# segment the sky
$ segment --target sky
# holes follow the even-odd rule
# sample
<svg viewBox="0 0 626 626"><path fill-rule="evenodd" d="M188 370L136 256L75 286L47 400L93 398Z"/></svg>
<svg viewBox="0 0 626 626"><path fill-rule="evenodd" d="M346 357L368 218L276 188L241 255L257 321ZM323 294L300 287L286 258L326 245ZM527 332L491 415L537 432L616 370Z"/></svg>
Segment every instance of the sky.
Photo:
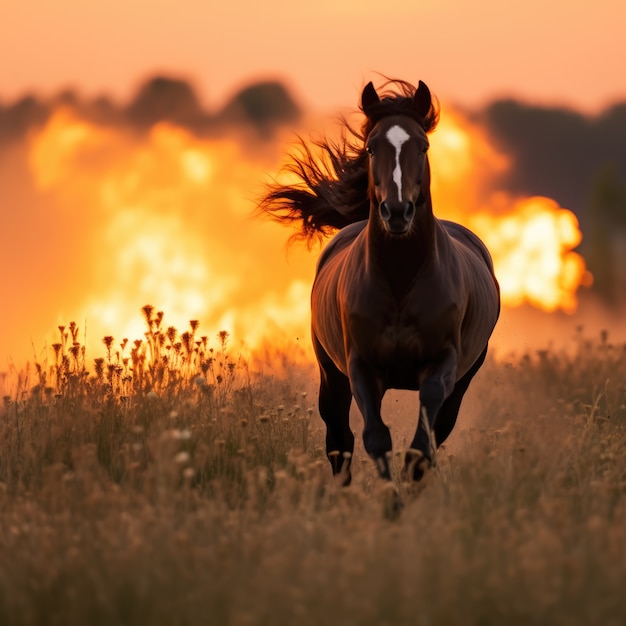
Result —
<svg viewBox="0 0 626 626"><path fill-rule="evenodd" d="M194 81L205 107L219 107L242 86L259 79L279 79L286 83L303 106L324 112L355 106L362 85L380 73L414 82L425 80L442 101L474 109L497 97L512 96L533 103L563 105L592 113L626 97L623 68L626 63L626 37L622 36L626 17L626 4L621 0L474 0L322 0L304 3L282 0L109 0L0 0L0 102L6 102L30 92L49 95L70 87L90 97L107 93L118 99L128 99L146 78L158 72Z"/></svg>

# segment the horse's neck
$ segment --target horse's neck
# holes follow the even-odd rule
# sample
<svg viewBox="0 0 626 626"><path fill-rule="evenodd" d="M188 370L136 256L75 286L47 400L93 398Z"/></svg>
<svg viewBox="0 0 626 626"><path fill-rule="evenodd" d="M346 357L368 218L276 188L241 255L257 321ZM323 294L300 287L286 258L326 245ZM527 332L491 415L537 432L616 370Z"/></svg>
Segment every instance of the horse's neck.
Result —
<svg viewBox="0 0 626 626"><path fill-rule="evenodd" d="M436 254L436 225L429 196L424 206L418 208L415 216L411 236L398 238L390 237L384 230L379 218L372 216L368 219L367 238L367 263L377 268L385 277L395 295L399 298L406 293L413 283L417 274L425 264L432 262Z"/></svg>

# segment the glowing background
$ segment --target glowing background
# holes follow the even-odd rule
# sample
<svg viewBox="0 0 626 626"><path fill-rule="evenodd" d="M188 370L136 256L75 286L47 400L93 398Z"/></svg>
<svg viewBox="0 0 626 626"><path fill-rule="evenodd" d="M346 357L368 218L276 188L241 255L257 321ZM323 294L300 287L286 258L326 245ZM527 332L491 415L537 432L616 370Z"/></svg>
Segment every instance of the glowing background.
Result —
<svg viewBox="0 0 626 626"><path fill-rule="evenodd" d="M77 0L3 3L0 14L0 100L13 99L30 90L48 95L68 86L94 97L102 92L126 99L146 75L158 72L186 76L197 85L209 109L216 109L238 88L260 78L274 77L284 81L307 110L330 115L355 106L361 86L378 72L411 80L424 79L444 104L444 122L433 138L435 211L441 216L456 218L478 230L508 272L501 279L506 302L528 301L547 310L573 309L575 288L585 275L582 259L570 251L581 238L572 216L550 200L505 197L489 185L493 175L510 164L472 126L456 118L449 103L472 107L503 94L595 111L626 93L620 74L626 52L620 26L626 22L626 5L602 0L589 7L585 2L463 2L450 0L419 2L319 2L300 5L285 1L224 3L179 1L85 3ZM241 140L206 140L169 125L156 126L142 139L122 129L103 128L59 109L42 130L0 154L2 249L0 359L38 356L53 325L75 319L94 345L104 334L137 337L144 331L138 309L148 303L165 310L166 321L182 328L190 318L200 318L204 332L212 334L227 327L251 344L279 329L292 338L307 333L308 293L316 254L295 248L287 254L284 245L289 233L277 226L250 220L249 213L267 175L276 172L286 144L280 140L260 151ZM549 259L542 258L536 232L553 232ZM530 247L523 256L507 237L515 230ZM320 116L304 126L332 131L332 119ZM526 284L520 279L532 261L539 269ZM535 277L554 279L547 292Z"/></svg>

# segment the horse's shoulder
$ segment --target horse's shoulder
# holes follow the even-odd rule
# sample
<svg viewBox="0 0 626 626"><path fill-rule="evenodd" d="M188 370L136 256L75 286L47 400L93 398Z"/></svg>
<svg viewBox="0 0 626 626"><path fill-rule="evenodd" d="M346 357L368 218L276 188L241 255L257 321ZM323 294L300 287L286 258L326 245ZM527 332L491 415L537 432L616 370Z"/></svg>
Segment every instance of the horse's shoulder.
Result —
<svg viewBox="0 0 626 626"><path fill-rule="evenodd" d="M486 246L478 236L466 227L458 223L446 220L439 220L442 225L450 237L479 255L484 261L493 274L493 264L491 256Z"/></svg>
<svg viewBox="0 0 626 626"><path fill-rule="evenodd" d="M343 228L336 234L323 251L319 258L317 265L317 271L318 273L328 260L350 245L363 230L367 224L367 220L363 220L349 225Z"/></svg>

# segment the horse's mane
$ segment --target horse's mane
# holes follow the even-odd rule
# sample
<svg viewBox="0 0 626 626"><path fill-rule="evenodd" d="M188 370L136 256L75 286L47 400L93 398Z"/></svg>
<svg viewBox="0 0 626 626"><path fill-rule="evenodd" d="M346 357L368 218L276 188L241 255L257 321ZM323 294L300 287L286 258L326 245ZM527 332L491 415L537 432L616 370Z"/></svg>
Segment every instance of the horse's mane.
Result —
<svg viewBox="0 0 626 626"><path fill-rule="evenodd" d="M367 219L369 215L370 203L368 191L368 156L363 144L373 128L382 118L392 115L406 115L416 120L426 132L433 131L439 119L439 105L434 97L429 112L423 117L418 114L414 102L415 87L406 81L389 80L383 85L379 103L369 107L360 129L356 129L344 118L340 119L343 129L339 142L325 138L311 142L320 151L316 155L306 142L299 137L298 151L291 156L284 170L297 177L298 183L286 185L275 183L269 186L266 194L259 204L259 211L284 224L300 223L299 230L290 239L304 239L309 245L335 231L355 222Z"/></svg>

